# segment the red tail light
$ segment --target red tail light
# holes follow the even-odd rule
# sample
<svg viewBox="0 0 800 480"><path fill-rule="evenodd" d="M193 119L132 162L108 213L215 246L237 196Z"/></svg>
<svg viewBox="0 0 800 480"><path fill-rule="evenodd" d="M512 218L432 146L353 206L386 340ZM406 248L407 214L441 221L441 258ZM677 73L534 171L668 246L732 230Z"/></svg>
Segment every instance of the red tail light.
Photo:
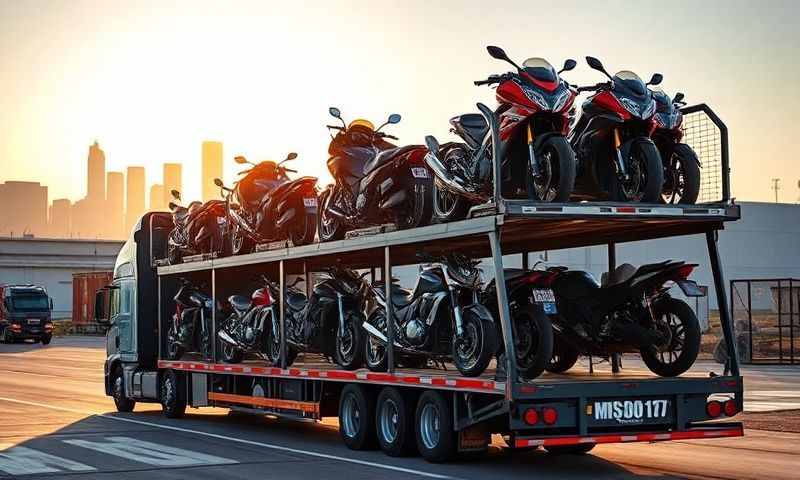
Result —
<svg viewBox="0 0 800 480"><path fill-rule="evenodd" d="M713 418L716 418L720 416L722 412L722 405L719 401L713 400L709 402L708 401L706 409L708 415Z"/></svg>
<svg viewBox="0 0 800 480"><path fill-rule="evenodd" d="M535 425L539 420L539 414L537 410L533 408L528 408L524 413L523 418L525 422L529 425Z"/></svg>
<svg viewBox="0 0 800 480"><path fill-rule="evenodd" d="M687 279L690 274L691 274L695 267L695 265L685 265L676 270L676 275L682 279Z"/></svg>
<svg viewBox="0 0 800 480"><path fill-rule="evenodd" d="M726 416L731 417L735 416L738 412L738 407L734 399L726 400L723 407L724 412Z"/></svg>
<svg viewBox="0 0 800 480"><path fill-rule="evenodd" d="M557 410L553 408L548 407L543 409L543 413L542 415L544 423L548 425L552 425L556 423L558 419L558 415Z"/></svg>

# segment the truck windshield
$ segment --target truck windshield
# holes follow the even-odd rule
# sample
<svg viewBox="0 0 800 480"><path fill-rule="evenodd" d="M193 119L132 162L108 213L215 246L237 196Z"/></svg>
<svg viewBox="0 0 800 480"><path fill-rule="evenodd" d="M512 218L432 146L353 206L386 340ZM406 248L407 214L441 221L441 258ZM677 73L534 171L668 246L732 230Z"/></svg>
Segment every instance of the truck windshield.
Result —
<svg viewBox="0 0 800 480"><path fill-rule="evenodd" d="M26 312L40 312L49 310L49 302L47 296L36 295L34 296L15 296L11 298L13 311Z"/></svg>

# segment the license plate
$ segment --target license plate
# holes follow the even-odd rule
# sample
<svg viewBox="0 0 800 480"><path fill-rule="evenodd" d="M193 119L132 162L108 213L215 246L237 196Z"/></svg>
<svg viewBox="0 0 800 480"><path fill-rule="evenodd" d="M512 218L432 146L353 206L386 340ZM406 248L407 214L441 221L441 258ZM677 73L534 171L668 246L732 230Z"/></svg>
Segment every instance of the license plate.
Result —
<svg viewBox="0 0 800 480"><path fill-rule="evenodd" d="M426 168L418 167L412 167L411 170L412 174L414 178L419 178L424 179L429 178L429 173L427 169Z"/></svg>
<svg viewBox="0 0 800 480"><path fill-rule="evenodd" d="M607 399L590 401L586 408L586 414L589 419L589 424L593 426L631 426L649 424L659 424L670 423L672 419L672 406L669 399L650 398L648 399Z"/></svg>
<svg viewBox="0 0 800 480"><path fill-rule="evenodd" d="M554 303L555 299L553 291L550 289L532 289L533 298L536 303Z"/></svg>
<svg viewBox="0 0 800 480"><path fill-rule="evenodd" d="M36 325L40 324L40 319L27 319L27 323L31 325Z"/></svg>
<svg viewBox="0 0 800 480"><path fill-rule="evenodd" d="M309 198L304 198L303 201L305 206L308 207L315 207L318 205L317 200L317 198L313 197Z"/></svg>
<svg viewBox="0 0 800 480"><path fill-rule="evenodd" d="M699 286L696 282L689 280L679 280L677 283L680 288L684 294L688 297L702 297L706 295L704 288Z"/></svg>

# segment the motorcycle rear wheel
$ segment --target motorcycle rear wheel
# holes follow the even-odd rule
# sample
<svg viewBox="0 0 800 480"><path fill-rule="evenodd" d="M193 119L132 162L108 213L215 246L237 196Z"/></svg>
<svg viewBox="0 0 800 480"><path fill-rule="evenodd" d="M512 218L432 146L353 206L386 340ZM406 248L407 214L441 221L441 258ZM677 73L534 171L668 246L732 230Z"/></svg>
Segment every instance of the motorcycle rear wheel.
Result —
<svg viewBox="0 0 800 480"><path fill-rule="evenodd" d="M633 142L630 148L626 166L630 177L629 181L621 181L617 174L612 171L610 174L611 178L609 196L612 201L629 202L655 203L660 200L663 183L664 170L659 152L653 143L645 141Z"/></svg>
<svg viewBox="0 0 800 480"><path fill-rule="evenodd" d="M515 341L517 361L520 375L527 379L534 379L543 373L552 358L553 352L553 330L549 319L539 306L528 305L515 312L513 316L517 337Z"/></svg>
<svg viewBox="0 0 800 480"><path fill-rule="evenodd" d="M280 337L276 337L270 333L268 336L267 345L267 355L272 366L275 367L281 367L280 350ZM298 354L297 350L286 344L286 367L287 367L293 364Z"/></svg>
<svg viewBox="0 0 800 480"><path fill-rule="evenodd" d="M453 361L461 374L467 377L477 377L485 371L497 349L497 331L490 313L480 304L464 310L462 319L463 333L462 337L454 336L452 344L452 351Z"/></svg>
<svg viewBox="0 0 800 480"><path fill-rule="evenodd" d="M399 229L409 229L429 225L433 216L432 185L434 183L429 180L419 180L412 177L408 185L409 187L408 191L410 200L404 204L404 212L396 216L395 221Z"/></svg>
<svg viewBox="0 0 800 480"><path fill-rule="evenodd" d="M438 221L443 223L465 219L468 215L471 203L463 197L447 190L442 187L438 179L433 181L433 207L435 216Z"/></svg>
<svg viewBox="0 0 800 480"><path fill-rule="evenodd" d="M668 204L695 204L699 195L701 176L699 162L695 153L688 145L680 143L675 145L668 158L663 158L665 165L664 185L661 197L662 202Z"/></svg>
<svg viewBox="0 0 800 480"><path fill-rule="evenodd" d="M328 189L322 193L319 199L319 208L317 216L317 230L320 242L325 242L339 240L343 239L347 230L343 221L328 211L328 206L332 199L332 189Z"/></svg>
<svg viewBox="0 0 800 480"><path fill-rule="evenodd" d="M294 227L289 230L289 238L294 246L308 245L314 242L318 223L316 214L309 214L305 209L301 201L298 210L303 212L302 217L304 218L296 220Z"/></svg>
<svg viewBox="0 0 800 480"><path fill-rule="evenodd" d="M562 338L560 334L554 335L553 352L551 358L546 367L545 370L549 372L558 374L566 372L576 364L579 357L579 352Z"/></svg>
<svg viewBox="0 0 800 480"><path fill-rule="evenodd" d="M659 302L656 307L656 314L663 325L669 328L668 345L645 347L640 351L643 361L652 372L663 377L675 377L689 370L697 358L700 347L701 335L699 321L690 307L683 301L672 298L668 298Z"/></svg>
<svg viewBox="0 0 800 480"><path fill-rule="evenodd" d="M547 139L537 153L541 172L539 180L535 178L529 170L526 174L526 188L529 199L538 202L568 202L573 189L575 181L577 164L574 151L564 137L557 136Z"/></svg>

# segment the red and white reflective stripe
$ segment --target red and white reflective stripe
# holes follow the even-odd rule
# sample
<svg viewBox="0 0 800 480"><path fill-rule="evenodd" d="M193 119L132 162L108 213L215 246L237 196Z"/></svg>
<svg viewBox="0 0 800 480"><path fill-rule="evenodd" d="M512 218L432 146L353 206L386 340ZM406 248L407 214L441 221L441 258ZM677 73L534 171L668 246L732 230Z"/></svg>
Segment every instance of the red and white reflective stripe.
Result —
<svg viewBox="0 0 800 480"><path fill-rule="evenodd" d="M338 381L369 381L380 383L400 384L424 386L435 386L450 389L477 391L500 393L504 392L504 383L491 380L460 378L452 378L441 376L423 376L399 373L395 374L359 371L305 369L297 368L282 369L275 367L257 367L250 365L240 365L214 364L202 362L168 361L163 360L158 362L159 368L182 370L246 374L260 376L283 377L322 378Z"/></svg>
<svg viewBox="0 0 800 480"><path fill-rule="evenodd" d="M574 445L586 443L600 444L605 443L648 442L677 440L711 438L732 437L744 436L742 426L734 428L706 428L683 431L660 433L646 433L626 435L613 435L577 436L542 438L526 438L516 437L515 442L515 447L520 448L538 446L553 446Z"/></svg>
<svg viewBox="0 0 800 480"><path fill-rule="evenodd" d="M597 215L634 215L657 216L690 216L701 215L722 216L726 214L725 208L710 208L694 207L690 208L676 207L652 207L616 206L562 206L564 207L523 205L520 210L524 214L549 214L553 215L570 214Z"/></svg>

